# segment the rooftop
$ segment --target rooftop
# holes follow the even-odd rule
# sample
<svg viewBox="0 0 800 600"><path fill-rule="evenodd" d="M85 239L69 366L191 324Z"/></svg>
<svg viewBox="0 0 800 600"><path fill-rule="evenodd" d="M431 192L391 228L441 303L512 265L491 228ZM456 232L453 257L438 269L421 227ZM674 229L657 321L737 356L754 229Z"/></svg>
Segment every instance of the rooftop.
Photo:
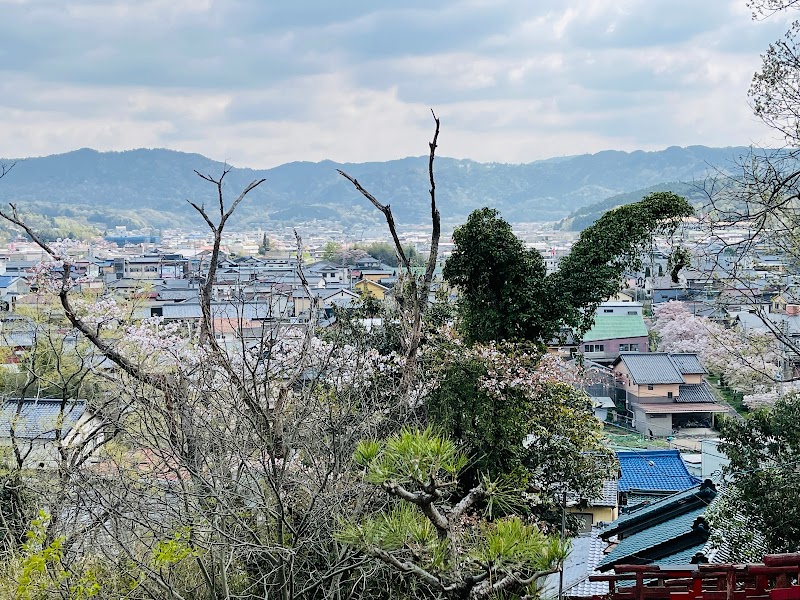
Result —
<svg viewBox="0 0 800 600"><path fill-rule="evenodd" d="M634 353L622 352L613 365L623 362L627 369L634 384L638 385L649 384L681 384L685 381L678 367L668 353Z"/></svg>
<svg viewBox="0 0 800 600"><path fill-rule="evenodd" d="M716 399L706 381L699 384L681 384L679 387L679 394L675 401L681 403L715 403Z"/></svg>
<svg viewBox="0 0 800 600"><path fill-rule="evenodd" d="M621 477L618 483L620 492L626 492L631 489L644 490L662 490L681 491L696 485L701 481L689 473L682 459L678 450L648 450L646 451L620 451L616 453L620 464Z"/></svg>
<svg viewBox="0 0 800 600"><path fill-rule="evenodd" d="M691 353L672 353L669 355L681 373L682 374L706 374L707 372L700 362L697 354Z"/></svg>
<svg viewBox="0 0 800 600"><path fill-rule="evenodd" d="M594 316L594 322L592 328L584 335L583 340L585 342L623 338L648 337L647 329L641 315L605 315L599 314Z"/></svg>
<svg viewBox="0 0 800 600"><path fill-rule="evenodd" d="M55 432L58 422L62 420L62 436L70 431L84 413L86 408L85 400L75 400L67 401L62 414L61 409L62 399L24 399L17 418L18 399L8 399L2 405L0 412L0 438L10 438L10 427L16 417L16 435L21 439L28 439L51 440L55 439Z"/></svg>

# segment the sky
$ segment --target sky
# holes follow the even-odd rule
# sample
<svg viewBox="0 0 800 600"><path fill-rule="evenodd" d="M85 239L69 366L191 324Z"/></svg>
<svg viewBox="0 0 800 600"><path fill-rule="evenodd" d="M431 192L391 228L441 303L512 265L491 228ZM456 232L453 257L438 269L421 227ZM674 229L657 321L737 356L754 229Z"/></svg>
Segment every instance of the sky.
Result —
<svg viewBox="0 0 800 600"><path fill-rule="evenodd" d="M675 145L776 145L776 138L751 112L746 92L765 48L785 32L791 13L756 22L742 0L199 0L0 0L0 157L40 156L88 147L103 150L160 147L198 153L239 166L265 168L297 160L351 162L378 161L426 154L433 129L432 108L441 119L439 155L493 162L523 163L545 158L607 150L656 150Z"/></svg>

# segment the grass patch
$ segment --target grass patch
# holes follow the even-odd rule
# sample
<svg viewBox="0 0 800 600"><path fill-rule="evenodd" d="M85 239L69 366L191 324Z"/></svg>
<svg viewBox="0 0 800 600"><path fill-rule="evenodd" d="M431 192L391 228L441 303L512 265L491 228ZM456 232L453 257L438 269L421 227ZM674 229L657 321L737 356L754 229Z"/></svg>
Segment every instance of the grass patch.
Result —
<svg viewBox="0 0 800 600"><path fill-rule="evenodd" d="M711 385L712 389L718 397L735 409L738 413L744 415L750 411L743 403L743 394L738 393L726 386L720 384L720 378L716 375L708 375L706 378Z"/></svg>
<svg viewBox="0 0 800 600"><path fill-rule="evenodd" d="M604 423L604 434L609 441L610 445L626 448L645 449L653 449L670 448L669 442L658 438L650 440L641 434L609 423Z"/></svg>

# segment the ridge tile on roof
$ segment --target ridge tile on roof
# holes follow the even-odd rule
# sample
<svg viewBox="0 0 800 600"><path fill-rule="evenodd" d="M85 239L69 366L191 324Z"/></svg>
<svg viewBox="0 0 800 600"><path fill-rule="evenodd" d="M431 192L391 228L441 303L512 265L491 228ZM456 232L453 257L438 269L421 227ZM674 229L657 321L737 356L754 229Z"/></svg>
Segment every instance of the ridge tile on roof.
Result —
<svg viewBox="0 0 800 600"><path fill-rule="evenodd" d="M677 367L682 374L706 374L707 372L700 362L696 353L671 353L670 356Z"/></svg>
<svg viewBox="0 0 800 600"><path fill-rule="evenodd" d="M598 565L598 570L604 571L603 567L609 567L615 563L627 560L638 553L655 547L672 540L676 540L693 532L696 519L702 516L706 509L705 504L674 518L624 538L617 545Z"/></svg>
<svg viewBox="0 0 800 600"><path fill-rule="evenodd" d="M656 500L637 509L633 512L621 516L610 524L602 533L602 537L608 537L634 523L639 522L645 522L649 519L678 506L687 505L692 502L699 502L706 506L717 494L714 486L707 483L701 484Z"/></svg>
<svg viewBox="0 0 800 600"><path fill-rule="evenodd" d="M685 380L676 365L667 353L647 353L621 352L618 359L624 363L632 380L636 385L651 384L683 384Z"/></svg>

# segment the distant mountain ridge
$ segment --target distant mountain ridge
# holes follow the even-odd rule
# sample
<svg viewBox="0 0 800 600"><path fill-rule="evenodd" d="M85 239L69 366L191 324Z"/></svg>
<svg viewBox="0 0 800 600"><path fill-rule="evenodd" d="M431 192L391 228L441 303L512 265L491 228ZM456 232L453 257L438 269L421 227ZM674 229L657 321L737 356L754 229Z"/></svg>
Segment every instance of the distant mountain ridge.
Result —
<svg viewBox="0 0 800 600"><path fill-rule="evenodd" d="M568 231L581 231L590 226L606 212L614 208L639 201L645 196L655 192L672 192L687 199L697 210L709 204L709 197L704 187L704 181L694 182L666 182L633 191L615 195L598 202L579 208L557 223L556 227Z"/></svg>
<svg viewBox="0 0 800 600"><path fill-rule="evenodd" d="M715 148L692 146L685 148L671 147L661 151L612 151L543 160L525 164L481 163L466 159L436 158L437 201L445 222L461 223L472 210L484 206L496 207L508 221L556 221L581 208L614 196L672 181L686 182L705 178L711 170L729 170L734 161L748 153L747 147ZM85 148L64 154L19 160L15 168L0 183L0 202L14 202L44 214L83 218L92 223L138 222L163 227L185 225L190 213L186 199L210 205L215 202L214 188L196 176L194 169L218 177L225 165L201 155L162 149L141 149L119 152L101 152ZM427 157L411 157L391 161L362 163L293 162L264 170L234 168L226 178L228 194L233 198L251 180L264 177L267 181L252 193L237 213L234 226L259 226L270 222L335 221L345 225L377 221L380 215L335 171L339 167L355 177L381 201L391 204L399 223L424 223L429 217Z"/></svg>

